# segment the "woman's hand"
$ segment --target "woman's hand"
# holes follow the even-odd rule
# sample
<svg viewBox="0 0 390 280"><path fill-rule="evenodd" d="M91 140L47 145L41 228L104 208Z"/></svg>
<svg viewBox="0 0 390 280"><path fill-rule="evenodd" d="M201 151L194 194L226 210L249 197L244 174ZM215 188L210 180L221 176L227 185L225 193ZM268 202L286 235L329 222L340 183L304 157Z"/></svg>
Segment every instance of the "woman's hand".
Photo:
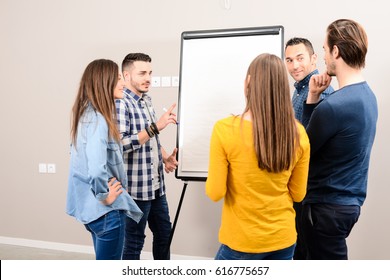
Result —
<svg viewBox="0 0 390 280"><path fill-rule="evenodd" d="M108 183L109 193L106 199L101 202L105 205L111 205L123 191L121 184L121 182L117 181L115 177L111 177Z"/></svg>

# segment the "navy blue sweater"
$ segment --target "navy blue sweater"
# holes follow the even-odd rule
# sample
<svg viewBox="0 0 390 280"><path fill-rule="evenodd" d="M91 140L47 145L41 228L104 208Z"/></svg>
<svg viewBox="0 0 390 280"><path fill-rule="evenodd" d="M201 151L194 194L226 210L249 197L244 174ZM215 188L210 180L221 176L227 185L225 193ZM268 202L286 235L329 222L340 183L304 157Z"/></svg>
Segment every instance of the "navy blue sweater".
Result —
<svg viewBox="0 0 390 280"><path fill-rule="evenodd" d="M303 114L303 124L306 128L311 143L311 153L307 193L303 203L326 203L342 205L363 205L367 191L367 183L370 155L375 136L378 113L376 97L366 82L362 82L347 86L335 92L317 104L305 104Z"/></svg>

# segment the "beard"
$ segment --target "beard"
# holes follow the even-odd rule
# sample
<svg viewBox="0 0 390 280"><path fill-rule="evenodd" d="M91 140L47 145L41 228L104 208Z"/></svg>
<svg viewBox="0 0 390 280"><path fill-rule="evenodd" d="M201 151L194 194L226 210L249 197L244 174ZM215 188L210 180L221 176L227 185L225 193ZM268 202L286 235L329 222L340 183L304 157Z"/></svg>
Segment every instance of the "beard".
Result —
<svg viewBox="0 0 390 280"><path fill-rule="evenodd" d="M148 92L148 90L145 90L137 89L139 93L142 93L143 94Z"/></svg>
<svg viewBox="0 0 390 280"><path fill-rule="evenodd" d="M327 69L327 74L330 76L336 76L336 67L334 63L329 63L329 66L328 64L326 65Z"/></svg>
<svg viewBox="0 0 390 280"><path fill-rule="evenodd" d="M145 89L142 85L143 84L135 83L132 82L131 85L138 93L143 94L148 92L149 90L149 88ZM144 85L149 87L150 85L150 83L145 83Z"/></svg>

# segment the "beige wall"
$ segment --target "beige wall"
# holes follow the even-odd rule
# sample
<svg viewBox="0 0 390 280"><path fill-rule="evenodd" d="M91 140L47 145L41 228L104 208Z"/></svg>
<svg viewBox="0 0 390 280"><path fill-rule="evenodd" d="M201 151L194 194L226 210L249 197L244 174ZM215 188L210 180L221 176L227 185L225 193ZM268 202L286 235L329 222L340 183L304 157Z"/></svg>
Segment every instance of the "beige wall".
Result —
<svg viewBox="0 0 390 280"><path fill-rule="evenodd" d="M389 103L388 68L390 61L388 54L390 20L383 1L376 1L375 5L363 0L329 1L318 3L309 0L290 2L286 5L286 1L231 0L230 10L224 9L223 0L199 0L195 1L175 0L162 1L104 0L74 0L64 1L42 0L0 0L0 32L1 142L0 170L1 174L0 237L6 237L93 246L90 237L81 224L65 214L65 203L69 156L69 115L82 71L91 60L98 58L110 58L120 63L123 56L129 52L139 51L149 53L153 59L154 74L158 76L179 76L180 48L180 36L182 31L259 26L284 25L286 40L293 36L303 36L311 39L319 55L319 69L324 70L322 45L326 26L336 18L352 18L363 24L369 36L369 51L365 76L377 96L380 109L377 136L372 154L368 196L360 219L349 239L351 259L390 259L390 224L388 219L390 190L385 175L389 165ZM218 232L221 203L212 203L204 194L204 183L189 182L172 246L172 254L206 257L213 257L218 247ZM178 99L178 88L154 88L151 92L158 113ZM172 222L184 183L171 175L166 176ZM170 151L176 146L176 129L170 126L161 135L166 150ZM57 174L38 174L39 162L57 164ZM144 250L151 251L149 236Z"/></svg>

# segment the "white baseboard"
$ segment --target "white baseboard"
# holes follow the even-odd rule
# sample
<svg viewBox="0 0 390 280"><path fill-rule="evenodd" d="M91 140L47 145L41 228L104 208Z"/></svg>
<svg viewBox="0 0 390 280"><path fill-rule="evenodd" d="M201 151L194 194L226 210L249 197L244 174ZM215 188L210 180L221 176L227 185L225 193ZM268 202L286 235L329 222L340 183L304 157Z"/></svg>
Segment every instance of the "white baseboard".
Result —
<svg viewBox="0 0 390 280"><path fill-rule="evenodd" d="M4 244L21 246L37 248L46 249L57 250L69 252L83 253L90 254L94 254L94 251L93 246L80 245L63 243L52 242L35 240L18 238L4 237L0 236L0 243Z"/></svg>
<svg viewBox="0 0 390 280"><path fill-rule="evenodd" d="M52 242L36 240L18 238L6 237L0 236L0 243L3 244L21 246L37 248L63 251L70 252L90 254L94 255L94 250L93 246L80 245L63 243ZM207 260L211 258L195 256L179 255L175 254L171 254L171 260ZM152 260L153 258L152 253L147 251L141 253L141 259L146 260Z"/></svg>

